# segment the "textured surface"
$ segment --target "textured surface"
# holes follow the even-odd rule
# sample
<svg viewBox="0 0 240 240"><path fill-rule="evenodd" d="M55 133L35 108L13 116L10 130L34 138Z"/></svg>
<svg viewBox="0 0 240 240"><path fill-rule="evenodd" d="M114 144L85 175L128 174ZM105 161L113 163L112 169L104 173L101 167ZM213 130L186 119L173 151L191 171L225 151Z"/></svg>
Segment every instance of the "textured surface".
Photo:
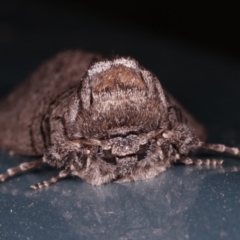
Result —
<svg viewBox="0 0 240 240"><path fill-rule="evenodd" d="M238 223L240 219L240 193L239 188L240 180L239 173L221 173L216 169L210 169L193 167L177 166L151 180L122 184L113 183L99 187L94 187L82 181L78 178L70 178L60 182L48 188L37 191L32 191L26 187L34 181L39 181L52 175L53 170L45 169L45 175L38 171L31 172L27 175L18 177L8 181L0 186L0 203L1 207L0 212L1 217L0 224L0 239L41 239L45 238L74 239L154 239L238 239L239 235ZM5 154L1 154L1 170L9 166L9 162L17 164L17 157L11 159ZM237 160L231 160L231 165L238 164Z"/></svg>
<svg viewBox="0 0 240 240"><path fill-rule="evenodd" d="M240 161L235 158L226 158L223 167L226 173L221 173L221 169L204 168L200 169L193 166L177 166L151 180L122 184L110 184L99 187L94 187L82 181L78 178L68 178L46 189L34 192L27 187L32 184L48 178L54 174L55 170L48 168L44 168L11 179L0 185L0 239L48 239L52 238L65 239L189 239L239 239L240 201L240 172L231 172L231 166L240 166ZM124 32L120 26L112 27L97 19L81 14L81 21L66 14L46 11L41 18L41 8L15 10L6 26L4 36L11 40L0 43L0 91L1 97L16 84L21 81L44 60L56 52L71 47L85 48L91 51L109 53L113 52L125 55L131 55L137 59L145 66L153 71L160 79L162 84L175 96L200 120L209 128L210 142L223 142L229 145L239 146L240 140L240 117L238 103L240 102L239 85L240 73L239 64L230 59L211 56L185 46L180 46L175 43L143 34L133 28L130 34ZM11 156L1 151L0 158L0 172L29 159L25 157ZM29 22L33 23L34 29L30 26Z"/></svg>

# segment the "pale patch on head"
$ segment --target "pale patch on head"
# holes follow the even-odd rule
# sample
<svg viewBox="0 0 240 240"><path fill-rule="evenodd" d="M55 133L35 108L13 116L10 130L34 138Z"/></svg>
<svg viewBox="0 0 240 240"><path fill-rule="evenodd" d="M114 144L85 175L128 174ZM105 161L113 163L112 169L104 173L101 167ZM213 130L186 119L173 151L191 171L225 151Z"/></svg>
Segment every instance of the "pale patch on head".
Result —
<svg viewBox="0 0 240 240"><path fill-rule="evenodd" d="M135 60L126 58L118 58L112 61L103 61L95 63L88 71L88 75L91 77L96 74L101 73L109 69L114 66L119 66L121 65L135 70L139 68L138 64Z"/></svg>
<svg viewBox="0 0 240 240"><path fill-rule="evenodd" d="M131 59L121 58L117 58L119 59L115 59L112 64L113 66L117 66L122 65L129 68L134 69L138 69L139 67L136 61L135 61Z"/></svg>

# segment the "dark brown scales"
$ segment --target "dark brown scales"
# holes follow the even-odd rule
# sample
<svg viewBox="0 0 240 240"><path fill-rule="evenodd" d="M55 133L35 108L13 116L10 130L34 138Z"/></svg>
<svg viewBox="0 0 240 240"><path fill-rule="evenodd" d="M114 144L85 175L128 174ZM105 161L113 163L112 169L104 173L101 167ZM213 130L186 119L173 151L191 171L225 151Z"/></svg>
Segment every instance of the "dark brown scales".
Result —
<svg viewBox="0 0 240 240"><path fill-rule="evenodd" d="M100 60L100 56L80 51L69 51L60 54L43 64L40 68L5 99L0 104L0 148L20 154L37 156L41 154L43 159L21 164L17 167L9 169L4 173L0 175L1 182L21 171L27 170L45 162L57 168L64 168L58 175L46 181L30 186L34 189L45 187L68 175L75 175L94 185L98 185L112 181L121 182L140 180L156 176L176 162L198 165L221 165L223 160L207 159L192 159L188 157L189 152L201 148L228 153L239 156L239 149L219 145L207 144L203 142L206 136L204 128L169 94L163 90L159 81L153 74L142 67L134 59L120 57L110 60Z"/></svg>

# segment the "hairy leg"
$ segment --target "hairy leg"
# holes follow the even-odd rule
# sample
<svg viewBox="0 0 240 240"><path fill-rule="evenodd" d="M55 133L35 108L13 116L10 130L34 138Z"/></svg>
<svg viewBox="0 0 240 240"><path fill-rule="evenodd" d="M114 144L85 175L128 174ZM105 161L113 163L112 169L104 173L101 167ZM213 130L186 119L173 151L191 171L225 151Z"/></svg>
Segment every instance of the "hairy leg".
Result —
<svg viewBox="0 0 240 240"><path fill-rule="evenodd" d="M218 159L194 159L186 157L187 158L178 159L177 162L180 162L186 165L199 165L197 166L204 165L210 166L222 165L223 161L224 160Z"/></svg>
<svg viewBox="0 0 240 240"><path fill-rule="evenodd" d="M28 170L44 163L44 160L42 159L37 159L39 160L30 161L32 162L27 162L23 163L18 166L11 168L8 169L5 173L1 174L0 175L0 182L3 182L8 178L14 175L15 175L20 172Z"/></svg>
<svg viewBox="0 0 240 240"><path fill-rule="evenodd" d="M59 174L53 177L48 180L32 185L29 187L35 190L38 189L45 187L47 187L51 184L55 183L56 182L60 179L65 177L70 174L70 170L65 170L67 169L63 170L60 172L59 173Z"/></svg>
<svg viewBox="0 0 240 240"><path fill-rule="evenodd" d="M206 149L211 150L218 152L224 152L229 153L233 155L240 156L240 149L233 147L228 147L222 144L209 144L202 142L200 142L199 147Z"/></svg>

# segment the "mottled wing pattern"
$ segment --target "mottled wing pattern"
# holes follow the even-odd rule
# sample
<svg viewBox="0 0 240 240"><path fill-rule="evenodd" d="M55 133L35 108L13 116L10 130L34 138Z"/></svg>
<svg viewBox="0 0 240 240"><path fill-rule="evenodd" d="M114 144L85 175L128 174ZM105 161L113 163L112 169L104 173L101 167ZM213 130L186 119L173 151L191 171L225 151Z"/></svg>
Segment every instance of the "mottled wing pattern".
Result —
<svg viewBox="0 0 240 240"><path fill-rule="evenodd" d="M44 148L43 133L40 126L43 117L51 103L57 99L60 94L77 85L88 67L93 61L99 59L99 55L84 52L80 50L75 50L73 51L67 51L59 54L42 64L39 69L35 72L4 99L0 104L0 131L1 135L0 140L0 147L6 150L10 150L17 153L27 155L42 155Z"/></svg>

